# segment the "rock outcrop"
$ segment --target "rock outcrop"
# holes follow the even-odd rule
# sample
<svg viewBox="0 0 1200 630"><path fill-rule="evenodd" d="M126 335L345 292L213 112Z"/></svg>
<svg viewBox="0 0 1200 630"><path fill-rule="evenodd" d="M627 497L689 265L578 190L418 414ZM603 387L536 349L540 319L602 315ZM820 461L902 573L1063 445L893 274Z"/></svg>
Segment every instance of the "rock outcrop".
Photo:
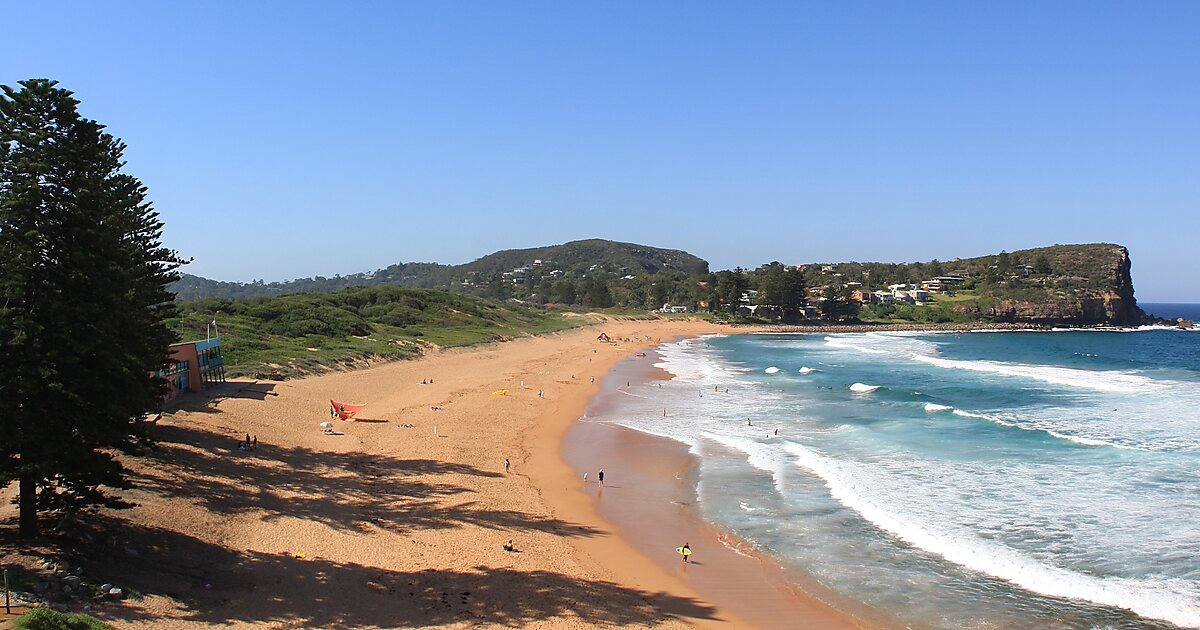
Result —
<svg viewBox="0 0 1200 630"><path fill-rule="evenodd" d="M1063 278L1078 280L1087 285L1071 289L1048 286L1043 293L1021 299L999 298L989 305L979 304L967 305L954 309L959 312L986 316L996 322L1033 324L1043 326L1091 326L1096 325L1133 326L1150 323L1151 319L1137 306L1131 275L1131 261L1126 247L1110 244L1060 246L1020 252L1029 256L1060 255L1054 267L1063 274ZM1083 257L1087 265L1081 267L1079 261ZM1086 257L1081 256L1082 248L1087 248Z"/></svg>

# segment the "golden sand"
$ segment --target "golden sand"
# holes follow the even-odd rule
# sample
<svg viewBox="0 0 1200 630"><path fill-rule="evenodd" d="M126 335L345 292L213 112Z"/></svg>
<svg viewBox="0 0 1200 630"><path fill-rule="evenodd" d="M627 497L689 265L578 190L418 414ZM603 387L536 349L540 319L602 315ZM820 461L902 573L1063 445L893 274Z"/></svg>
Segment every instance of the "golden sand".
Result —
<svg viewBox="0 0 1200 630"><path fill-rule="evenodd" d="M748 626L694 591L680 576L639 552L601 519L560 453L563 432L579 417L598 385L591 383L618 361L667 337L725 331L711 323L677 320L617 321L553 335L433 354L422 359L292 381L226 384L223 397L190 401L155 427L158 445L150 456L128 459L137 488L123 494L139 507L98 515L86 563L90 578L140 588L146 595L96 607L93 612L121 627L188 628L216 626L332 628L437 626L566 628L605 626ZM849 619L810 601L796 627L855 625ZM367 405L354 423L329 418L329 399ZM258 437L258 449L240 452L236 443L247 434ZM623 342L599 343L595 337L602 330ZM326 435L319 424L332 420L338 435ZM502 549L511 540L517 552Z"/></svg>

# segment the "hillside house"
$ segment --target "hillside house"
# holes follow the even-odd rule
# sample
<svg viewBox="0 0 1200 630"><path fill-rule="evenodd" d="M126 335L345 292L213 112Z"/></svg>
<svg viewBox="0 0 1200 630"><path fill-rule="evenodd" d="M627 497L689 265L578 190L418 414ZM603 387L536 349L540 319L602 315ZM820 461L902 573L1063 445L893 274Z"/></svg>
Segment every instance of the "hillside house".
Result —
<svg viewBox="0 0 1200 630"><path fill-rule="evenodd" d="M954 289L962 284L963 279L956 276L939 276L932 279L921 282L921 289L932 292L943 292Z"/></svg>

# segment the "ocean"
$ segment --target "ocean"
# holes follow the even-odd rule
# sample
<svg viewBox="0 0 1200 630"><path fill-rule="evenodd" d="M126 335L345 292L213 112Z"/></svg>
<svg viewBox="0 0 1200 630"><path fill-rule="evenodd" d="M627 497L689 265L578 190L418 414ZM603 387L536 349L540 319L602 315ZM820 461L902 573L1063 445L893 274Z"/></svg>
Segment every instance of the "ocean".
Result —
<svg viewBox="0 0 1200 630"><path fill-rule="evenodd" d="M1186 319L1196 322L1200 322L1200 304L1192 303L1139 303L1139 306L1147 313L1164 319L1173 320L1180 318Z"/></svg>
<svg viewBox="0 0 1200 630"><path fill-rule="evenodd" d="M686 443L699 462L697 493L701 515L793 569L908 626L936 628L1048 627L1055 628L1200 627L1200 331L1160 330L1127 331L797 334L746 334L697 338L661 345L658 365L675 378L630 386L596 421L610 422Z"/></svg>

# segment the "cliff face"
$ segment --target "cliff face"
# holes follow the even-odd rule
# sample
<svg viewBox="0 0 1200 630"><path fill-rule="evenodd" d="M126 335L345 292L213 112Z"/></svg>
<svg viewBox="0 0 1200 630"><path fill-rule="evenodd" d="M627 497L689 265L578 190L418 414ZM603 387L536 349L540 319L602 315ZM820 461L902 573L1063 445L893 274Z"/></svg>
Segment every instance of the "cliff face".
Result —
<svg viewBox="0 0 1200 630"><path fill-rule="evenodd" d="M1102 289L1082 288L1068 291L1047 288L1044 293L1028 299L999 299L988 305L974 305L955 308L960 312L982 315L999 322L1073 326L1098 325L1133 326L1151 322L1150 318L1137 306L1130 272L1131 262L1127 249L1116 245L1088 246L1100 251L1089 252L1094 256L1086 272L1086 278L1076 276L1079 280L1087 279L1091 285L1106 287ZM1076 269L1074 273L1084 275Z"/></svg>

